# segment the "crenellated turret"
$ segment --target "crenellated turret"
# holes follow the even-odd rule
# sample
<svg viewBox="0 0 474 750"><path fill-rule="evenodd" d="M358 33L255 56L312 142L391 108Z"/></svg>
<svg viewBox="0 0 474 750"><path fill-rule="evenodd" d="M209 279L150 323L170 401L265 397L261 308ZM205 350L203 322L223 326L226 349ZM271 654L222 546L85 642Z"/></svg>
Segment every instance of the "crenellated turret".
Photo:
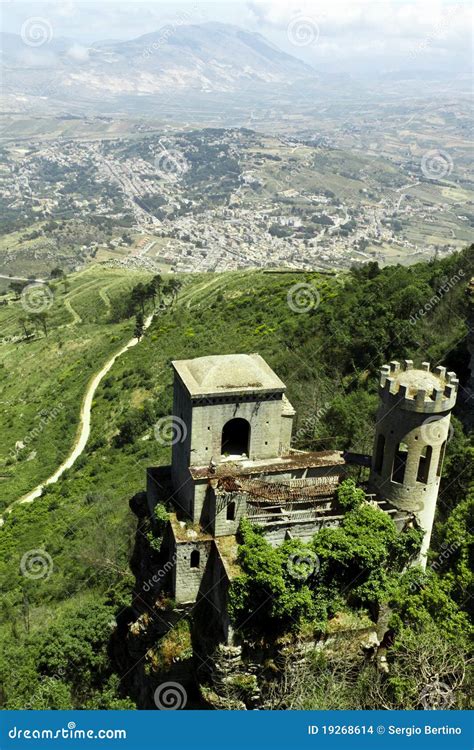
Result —
<svg viewBox="0 0 474 750"><path fill-rule="evenodd" d="M448 411L453 408L456 400L459 382L454 372L446 372L446 367L438 366L431 372L429 363L424 361L419 369L414 369L412 360L404 360L402 364L393 360L389 365L385 365L381 368L380 391L381 398L402 409L430 414Z"/></svg>
<svg viewBox="0 0 474 750"><path fill-rule="evenodd" d="M370 480L371 487L380 497L389 501L401 511L412 512L425 532L420 561L425 566L435 511L446 444L449 437L450 415L456 401L459 382L454 372L447 372L445 367L438 366L431 370L429 362L423 362L419 368L415 368L411 359L402 362L394 361L382 367L379 392L380 399Z"/></svg>

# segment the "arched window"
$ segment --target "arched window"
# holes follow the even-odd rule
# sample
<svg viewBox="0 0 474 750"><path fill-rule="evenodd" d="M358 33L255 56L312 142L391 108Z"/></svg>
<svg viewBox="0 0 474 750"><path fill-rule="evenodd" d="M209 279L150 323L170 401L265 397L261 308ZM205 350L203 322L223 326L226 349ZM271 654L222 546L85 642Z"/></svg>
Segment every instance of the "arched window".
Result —
<svg viewBox="0 0 474 750"><path fill-rule="evenodd" d="M380 434L377 440L375 460L374 468L377 473L380 474L383 465L385 442L385 437Z"/></svg>
<svg viewBox="0 0 474 750"><path fill-rule="evenodd" d="M234 501L232 501L227 505L226 518L229 521L234 521L235 519L236 509L236 505Z"/></svg>
<svg viewBox="0 0 474 750"><path fill-rule="evenodd" d="M404 480L408 451L408 447L405 442L400 442L397 449L395 454L394 459L392 474L392 481L402 484Z"/></svg>
<svg viewBox="0 0 474 750"><path fill-rule="evenodd" d="M194 550L191 552L190 559L190 568L195 568L195 569L199 568L200 564L200 553L198 550Z"/></svg>
<svg viewBox="0 0 474 750"><path fill-rule="evenodd" d="M446 441L444 441L441 447L439 457L437 468L437 473L436 471L437 476L441 476L442 468L446 447Z"/></svg>
<svg viewBox="0 0 474 750"><path fill-rule="evenodd" d="M432 446L425 446L422 451L420 457L418 466L417 477L417 482L426 484L428 480L432 455Z"/></svg>
<svg viewBox="0 0 474 750"><path fill-rule="evenodd" d="M223 428L222 434L221 455L234 455L241 456L242 454L249 455L250 435L250 425L247 420L240 418L234 418L226 423Z"/></svg>

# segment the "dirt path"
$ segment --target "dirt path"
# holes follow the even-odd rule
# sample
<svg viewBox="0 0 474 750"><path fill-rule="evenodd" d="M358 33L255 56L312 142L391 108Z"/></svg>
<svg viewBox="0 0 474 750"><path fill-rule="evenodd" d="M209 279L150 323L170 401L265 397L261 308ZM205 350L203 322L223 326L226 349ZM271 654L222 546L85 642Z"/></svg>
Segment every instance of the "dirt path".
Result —
<svg viewBox="0 0 474 750"><path fill-rule="evenodd" d="M83 453L90 434L92 402L96 391L100 383L104 377L110 370L117 359L127 351L138 343L138 339L133 336L122 348L109 358L102 368L93 378L88 385L83 401L80 414L79 429L79 433L70 454L52 475L36 488L13 503L3 512L3 515L10 512L16 504L23 503L31 503L41 495L45 486L56 482L67 469L71 468L77 459ZM153 318L153 313L144 321L144 330L149 327ZM0 517L0 526L3 525L4 519Z"/></svg>
<svg viewBox="0 0 474 750"><path fill-rule="evenodd" d="M46 280L42 279L30 278L14 276L4 275L5 274L0 274L0 278L5 279L12 281L21 281L33 283L39 283L43 284L47 283Z"/></svg>
<svg viewBox="0 0 474 750"><path fill-rule="evenodd" d="M70 298L64 298L64 305L68 312L69 312L73 319L70 323L60 327L64 328L79 324L82 322L82 319L78 313L74 309L71 303ZM73 295L70 296L73 298Z"/></svg>

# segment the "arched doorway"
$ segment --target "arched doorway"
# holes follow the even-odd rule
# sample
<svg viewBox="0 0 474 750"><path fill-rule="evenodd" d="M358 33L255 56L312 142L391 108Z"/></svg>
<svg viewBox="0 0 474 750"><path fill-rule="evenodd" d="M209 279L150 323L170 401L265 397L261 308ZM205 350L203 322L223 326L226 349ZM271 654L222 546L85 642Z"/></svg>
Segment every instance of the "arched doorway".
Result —
<svg viewBox="0 0 474 750"><path fill-rule="evenodd" d="M250 425L248 421L242 418L234 418L226 423L223 428L222 432L221 455L249 455L250 437Z"/></svg>

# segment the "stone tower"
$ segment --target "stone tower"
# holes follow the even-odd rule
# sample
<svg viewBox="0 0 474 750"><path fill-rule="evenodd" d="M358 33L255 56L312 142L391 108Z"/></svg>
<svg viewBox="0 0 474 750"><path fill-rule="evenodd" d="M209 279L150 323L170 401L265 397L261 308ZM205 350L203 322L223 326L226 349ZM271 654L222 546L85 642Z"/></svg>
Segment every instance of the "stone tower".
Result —
<svg viewBox="0 0 474 750"><path fill-rule="evenodd" d="M412 360L405 360L402 365L395 361L382 367L379 393L380 399L370 477L370 486L378 496L388 501L399 510L413 513L425 533L419 559L421 566L426 567L426 554L429 547L446 444L449 437L450 415L456 401L458 381L454 372L446 373L446 367L437 367L431 372L429 363L423 362L420 369L414 369Z"/></svg>
<svg viewBox="0 0 474 750"><path fill-rule="evenodd" d="M286 387L260 355L254 354L216 355L171 362L175 373L173 414L182 438L173 442L172 465L172 477L175 501L179 503L181 510L196 523L206 523L204 503L208 484L207 473L209 469L230 462L240 465L261 461L263 465L270 460L278 458L289 451L290 447L294 410L285 395Z"/></svg>

